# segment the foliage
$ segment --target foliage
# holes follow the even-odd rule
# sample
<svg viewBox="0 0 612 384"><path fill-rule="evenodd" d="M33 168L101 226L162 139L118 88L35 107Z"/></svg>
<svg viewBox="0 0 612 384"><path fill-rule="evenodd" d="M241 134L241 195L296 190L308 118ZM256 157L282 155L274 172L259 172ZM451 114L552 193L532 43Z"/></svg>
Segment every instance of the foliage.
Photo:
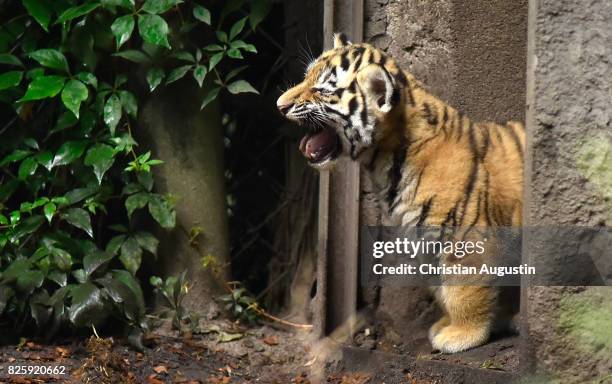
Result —
<svg viewBox="0 0 612 384"><path fill-rule="evenodd" d="M0 113L2 117L0 152L0 315L19 327L34 323L52 333L65 323L78 327L99 324L112 315L132 327L132 333L146 326L144 320L145 304L139 274L143 256L156 254L158 241L153 234L139 229L133 216L149 214L162 228L173 228L176 220L171 197L155 193L151 168L162 164L148 152L141 152L132 131L137 125L139 107L146 94L190 75L198 86L209 89L201 102L202 109L225 89L229 94L256 92L250 84L237 78L244 68L234 63L257 49L244 40L268 12L266 0L257 0L246 6L243 1L227 1L222 9L211 11L202 4L177 0L57 0L10 0L0 2L3 24L0 30ZM139 85L139 73L148 86L145 92ZM180 308L180 300L171 295L175 311ZM211 85L204 86L208 77Z"/></svg>
<svg viewBox="0 0 612 384"><path fill-rule="evenodd" d="M224 305L224 307L235 319L244 321L248 323L252 323L259 319L260 315L258 311L259 307L255 298L251 296L245 288L241 287L239 282L231 282L236 288L230 289L230 294L223 295L218 298Z"/></svg>
<svg viewBox="0 0 612 384"><path fill-rule="evenodd" d="M160 314L164 317L172 316L172 325L176 330L181 330L183 322L187 322L193 327L197 326L197 319L194 314L190 313L183 305L183 300L188 292L189 286L186 277L186 271L183 271L178 277L170 276L164 280L159 277L153 275L150 279L150 284L155 288L154 290L163 309Z"/></svg>

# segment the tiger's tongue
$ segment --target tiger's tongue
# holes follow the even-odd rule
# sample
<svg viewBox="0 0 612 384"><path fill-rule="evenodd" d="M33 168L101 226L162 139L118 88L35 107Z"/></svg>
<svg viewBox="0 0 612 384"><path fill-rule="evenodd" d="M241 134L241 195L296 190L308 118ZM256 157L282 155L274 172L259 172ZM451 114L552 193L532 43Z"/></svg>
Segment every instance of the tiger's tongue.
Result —
<svg viewBox="0 0 612 384"><path fill-rule="evenodd" d="M307 159L317 162L322 160L335 150L337 143L337 135L330 129L325 129L317 133L310 135L310 134L303 137L300 143L300 150Z"/></svg>

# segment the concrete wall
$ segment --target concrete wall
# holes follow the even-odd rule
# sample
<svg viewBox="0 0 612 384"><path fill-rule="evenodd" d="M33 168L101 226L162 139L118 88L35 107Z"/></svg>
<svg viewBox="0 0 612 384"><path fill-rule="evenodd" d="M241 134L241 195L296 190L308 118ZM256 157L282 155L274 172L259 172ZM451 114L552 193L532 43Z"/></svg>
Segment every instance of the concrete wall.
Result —
<svg viewBox="0 0 612 384"><path fill-rule="evenodd" d="M491 120L503 122L510 119L524 121L527 26L527 0L444 0L434 1L412 0L365 0L365 40L386 51L396 59L404 69L410 71L434 93L475 120ZM431 300L427 291L421 288L373 287L362 287L362 295L365 305L375 306L375 317L380 328L382 343L379 349L397 351L394 345L403 344L405 351L421 349L429 345L426 338L427 327L437 318L438 310ZM362 199L362 223L372 223L367 200ZM369 181L362 177L362 187L367 190Z"/></svg>
<svg viewBox="0 0 612 384"><path fill-rule="evenodd" d="M589 226L612 226L611 186L612 180L612 129L612 2L605 0L530 0L527 128L529 149L526 161L526 196L524 216L527 225L548 225L559 224ZM534 287L525 291L522 302L525 340L531 344L532 363L538 370L564 383L606 382L612 370L612 290L608 287ZM526 237L523 255L531 261L552 263L559 255L552 255L538 245L538 240ZM559 268L572 268L572 265L560 265Z"/></svg>

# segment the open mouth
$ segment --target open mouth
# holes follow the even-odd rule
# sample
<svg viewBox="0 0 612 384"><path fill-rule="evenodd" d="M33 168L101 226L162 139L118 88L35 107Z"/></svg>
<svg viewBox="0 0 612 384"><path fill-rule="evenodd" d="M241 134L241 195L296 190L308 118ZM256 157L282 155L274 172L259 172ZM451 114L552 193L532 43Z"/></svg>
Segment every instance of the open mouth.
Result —
<svg viewBox="0 0 612 384"><path fill-rule="evenodd" d="M301 140L299 148L310 164L319 164L329 160L333 160L340 154L341 148L340 139L333 129L329 128L324 128L317 131L306 134Z"/></svg>

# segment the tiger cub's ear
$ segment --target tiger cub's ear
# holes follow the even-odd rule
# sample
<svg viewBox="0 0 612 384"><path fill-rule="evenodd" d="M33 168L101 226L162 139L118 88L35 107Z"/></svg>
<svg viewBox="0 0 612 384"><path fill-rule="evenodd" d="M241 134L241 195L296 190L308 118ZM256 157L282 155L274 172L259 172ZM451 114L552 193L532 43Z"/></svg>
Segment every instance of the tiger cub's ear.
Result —
<svg viewBox="0 0 612 384"><path fill-rule="evenodd" d="M360 86L365 92L366 96L376 109L383 113L387 113L392 110L394 106L398 103L399 90L391 77L383 67L375 64L370 64L358 72L357 76L357 80Z"/></svg>
<svg viewBox="0 0 612 384"><path fill-rule="evenodd" d="M334 49L337 48L343 47L351 44L351 43L348 39L344 33L335 33L334 36L333 41L333 45Z"/></svg>

